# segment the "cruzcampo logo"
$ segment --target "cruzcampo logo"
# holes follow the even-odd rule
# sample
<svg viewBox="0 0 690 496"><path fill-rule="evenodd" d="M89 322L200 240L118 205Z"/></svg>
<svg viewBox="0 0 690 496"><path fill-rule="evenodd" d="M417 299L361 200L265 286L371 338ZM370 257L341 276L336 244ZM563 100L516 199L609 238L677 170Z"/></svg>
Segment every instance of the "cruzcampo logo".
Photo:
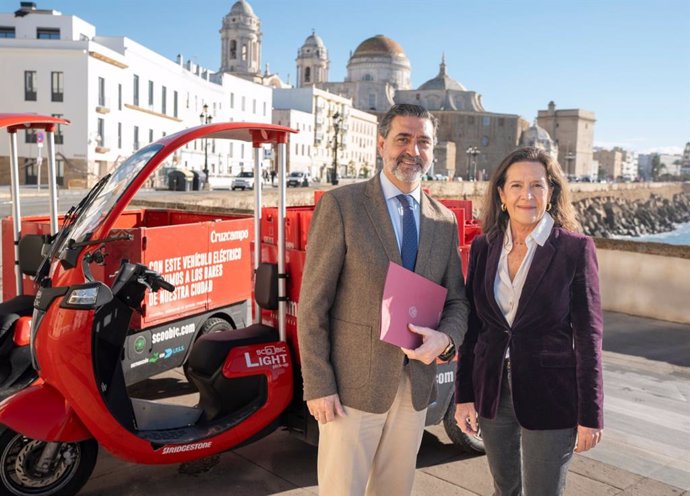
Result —
<svg viewBox="0 0 690 496"><path fill-rule="evenodd" d="M135 339L134 346L134 348L135 352L139 354L143 352L145 350L146 346L146 341L145 337L141 336L140 336Z"/></svg>

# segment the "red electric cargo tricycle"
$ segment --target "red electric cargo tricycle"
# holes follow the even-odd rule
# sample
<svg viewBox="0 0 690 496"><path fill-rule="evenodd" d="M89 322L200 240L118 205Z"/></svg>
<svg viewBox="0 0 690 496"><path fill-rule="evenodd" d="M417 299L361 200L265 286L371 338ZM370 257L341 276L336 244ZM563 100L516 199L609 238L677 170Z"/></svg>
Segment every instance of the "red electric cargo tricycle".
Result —
<svg viewBox="0 0 690 496"><path fill-rule="evenodd" d="M307 413L302 397L294 311L297 303L289 300L286 261L286 212L285 149L291 129L268 124L217 123L184 130L144 147L96 184L75 211L68 215L36 277L43 282L35 298L30 337L32 361L43 382L22 390L0 404L0 494L27 495L75 495L88 479L95 465L99 444L117 457L131 462L151 464L179 463L205 457L251 442L282 426L312 441L319 429ZM196 138L250 140L255 150L255 177L260 177L262 147L273 144L280 189L273 246L261 244L261 182L254 190L256 203L253 234L254 300L254 323L243 328L205 334L194 341L183 369L189 381L199 392L198 404L161 403L129 394L121 362L131 321L145 311L145 306L183 301L178 292L208 291L207 283L230 285L244 282L222 277L220 266L229 259L246 256L241 250L214 249L211 238L224 242L246 236L245 230L223 230L209 234L209 249L181 261L174 256L155 265L119 258L120 246L132 242L132 233L117 224L130 200L164 159L185 144ZM452 381L439 381L439 400L429 409L428 423L438 423L452 411ZM160 274L176 274L170 282ZM439 377L450 377L440 368ZM300 265L292 260L292 270Z"/></svg>

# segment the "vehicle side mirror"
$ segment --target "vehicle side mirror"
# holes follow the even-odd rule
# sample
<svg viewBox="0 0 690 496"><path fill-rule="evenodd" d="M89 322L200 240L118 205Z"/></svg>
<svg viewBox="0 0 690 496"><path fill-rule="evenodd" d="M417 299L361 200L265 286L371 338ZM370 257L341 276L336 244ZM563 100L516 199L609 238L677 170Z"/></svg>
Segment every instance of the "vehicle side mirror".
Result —
<svg viewBox="0 0 690 496"><path fill-rule="evenodd" d="M35 276L44 258L45 246L50 246L49 236L34 234L28 234L21 237L18 246L19 258L18 262L21 273L30 276Z"/></svg>

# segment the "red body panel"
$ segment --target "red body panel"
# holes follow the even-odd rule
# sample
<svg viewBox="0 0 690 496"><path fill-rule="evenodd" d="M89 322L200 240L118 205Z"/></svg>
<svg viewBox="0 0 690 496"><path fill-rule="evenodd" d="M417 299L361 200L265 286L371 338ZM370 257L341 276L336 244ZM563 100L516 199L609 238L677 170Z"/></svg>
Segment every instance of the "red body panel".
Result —
<svg viewBox="0 0 690 496"><path fill-rule="evenodd" d="M60 392L45 383L31 386L17 393L8 400L0 404L0 422L11 429L28 437L44 441L78 442L92 437Z"/></svg>

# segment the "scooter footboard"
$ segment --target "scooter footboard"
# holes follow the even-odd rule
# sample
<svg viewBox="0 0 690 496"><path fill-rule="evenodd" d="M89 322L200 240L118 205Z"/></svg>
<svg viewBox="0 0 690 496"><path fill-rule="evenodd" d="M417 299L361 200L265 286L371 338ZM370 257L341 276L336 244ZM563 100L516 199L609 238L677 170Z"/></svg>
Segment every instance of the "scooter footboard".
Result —
<svg viewBox="0 0 690 496"><path fill-rule="evenodd" d="M50 442L54 441L67 442L79 442L93 437L59 391L47 384L44 383L32 386L17 393L0 404L0 423L15 431L33 439Z"/></svg>

